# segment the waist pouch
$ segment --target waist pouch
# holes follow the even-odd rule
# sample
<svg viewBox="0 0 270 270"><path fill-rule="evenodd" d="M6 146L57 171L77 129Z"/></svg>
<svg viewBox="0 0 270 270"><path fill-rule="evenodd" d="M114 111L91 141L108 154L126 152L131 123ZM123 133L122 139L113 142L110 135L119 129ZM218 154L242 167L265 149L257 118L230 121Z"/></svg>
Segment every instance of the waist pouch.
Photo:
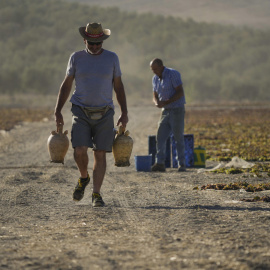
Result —
<svg viewBox="0 0 270 270"><path fill-rule="evenodd" d="M109 106L104 106L102 107L81 107L84 112L89 119L94 120L98 120L102 118L111 107Z"/></svg>

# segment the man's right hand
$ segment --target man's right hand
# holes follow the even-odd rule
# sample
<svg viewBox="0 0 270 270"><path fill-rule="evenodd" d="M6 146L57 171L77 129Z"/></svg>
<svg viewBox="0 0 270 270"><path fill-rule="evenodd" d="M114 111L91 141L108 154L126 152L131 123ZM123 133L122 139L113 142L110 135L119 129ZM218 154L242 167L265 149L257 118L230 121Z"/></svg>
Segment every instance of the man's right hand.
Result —
<svg viewBox="0 0 270 270"><path fill-rule="evenodd" d="M55 117L56 125L57 127L65 125L64 124L64 122L63 117L61 112L55 112Z"/></svg>

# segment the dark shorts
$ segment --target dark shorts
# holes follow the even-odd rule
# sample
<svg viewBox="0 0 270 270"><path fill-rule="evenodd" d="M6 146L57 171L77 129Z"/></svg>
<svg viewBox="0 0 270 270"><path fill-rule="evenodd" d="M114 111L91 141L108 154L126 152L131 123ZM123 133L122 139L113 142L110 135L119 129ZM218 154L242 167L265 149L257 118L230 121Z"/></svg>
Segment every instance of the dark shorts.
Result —
<svg viewBox="0 0 270 270"><path fill-rule="evenodd" d="M72 123L71 140L73 148L81 146L86 146L92 148L95 150L103 150L107 152L112 152L112 146L114 138L114 109L109 109L101 118L97 120L93 120L88 117L85 113L81 107L73 104L71 109L72 115Z"/></svg>

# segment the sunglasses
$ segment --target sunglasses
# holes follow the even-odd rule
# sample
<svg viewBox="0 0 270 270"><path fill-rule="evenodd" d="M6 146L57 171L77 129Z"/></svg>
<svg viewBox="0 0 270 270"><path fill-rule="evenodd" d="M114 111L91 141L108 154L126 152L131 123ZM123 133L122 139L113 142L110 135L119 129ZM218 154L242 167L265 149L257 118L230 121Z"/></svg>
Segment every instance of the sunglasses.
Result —
<svg viewBox="0 0 270 270"><path fill-rule="evenodd" d="M92 46L94 45L98 46L102 44L102 42L93 42L87 41L88 44Z"/></svg>

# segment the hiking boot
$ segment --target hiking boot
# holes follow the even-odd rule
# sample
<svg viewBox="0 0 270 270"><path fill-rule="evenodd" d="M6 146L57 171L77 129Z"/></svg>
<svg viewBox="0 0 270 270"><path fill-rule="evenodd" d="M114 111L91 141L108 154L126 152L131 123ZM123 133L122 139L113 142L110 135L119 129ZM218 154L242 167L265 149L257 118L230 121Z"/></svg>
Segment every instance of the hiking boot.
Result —
<svg viewBox="0 0 270 270"><path fill-rule="evenodd" d="M178 168L178 172L185 172L186 171L186 167L184 166L179 166Z"/></svg>
<svg viewBox="0 0 270 270"><path fill-rule="evenodd" d="M151 171L155 171L164 172L166 171L165 166L164 164L156 163L151 167Z"/></svg>
<svg viewBox="0 0 270 270"><path fill-rule="evenodd" d="M86 180L84 180L81 178L78 179L78 182L75 188L73 195L73 200L80 201L82 199L84 195L84 191L86 187L89 183L90 182L90 178L89 173Z"/></svg>
<svg viewBox="0 0 270 270"><path fill-rule="evenodd" d="M105 206L105 204L100 194L98 193L93 193L92 196L92 203L93 207L101 207Z"/></svg>

